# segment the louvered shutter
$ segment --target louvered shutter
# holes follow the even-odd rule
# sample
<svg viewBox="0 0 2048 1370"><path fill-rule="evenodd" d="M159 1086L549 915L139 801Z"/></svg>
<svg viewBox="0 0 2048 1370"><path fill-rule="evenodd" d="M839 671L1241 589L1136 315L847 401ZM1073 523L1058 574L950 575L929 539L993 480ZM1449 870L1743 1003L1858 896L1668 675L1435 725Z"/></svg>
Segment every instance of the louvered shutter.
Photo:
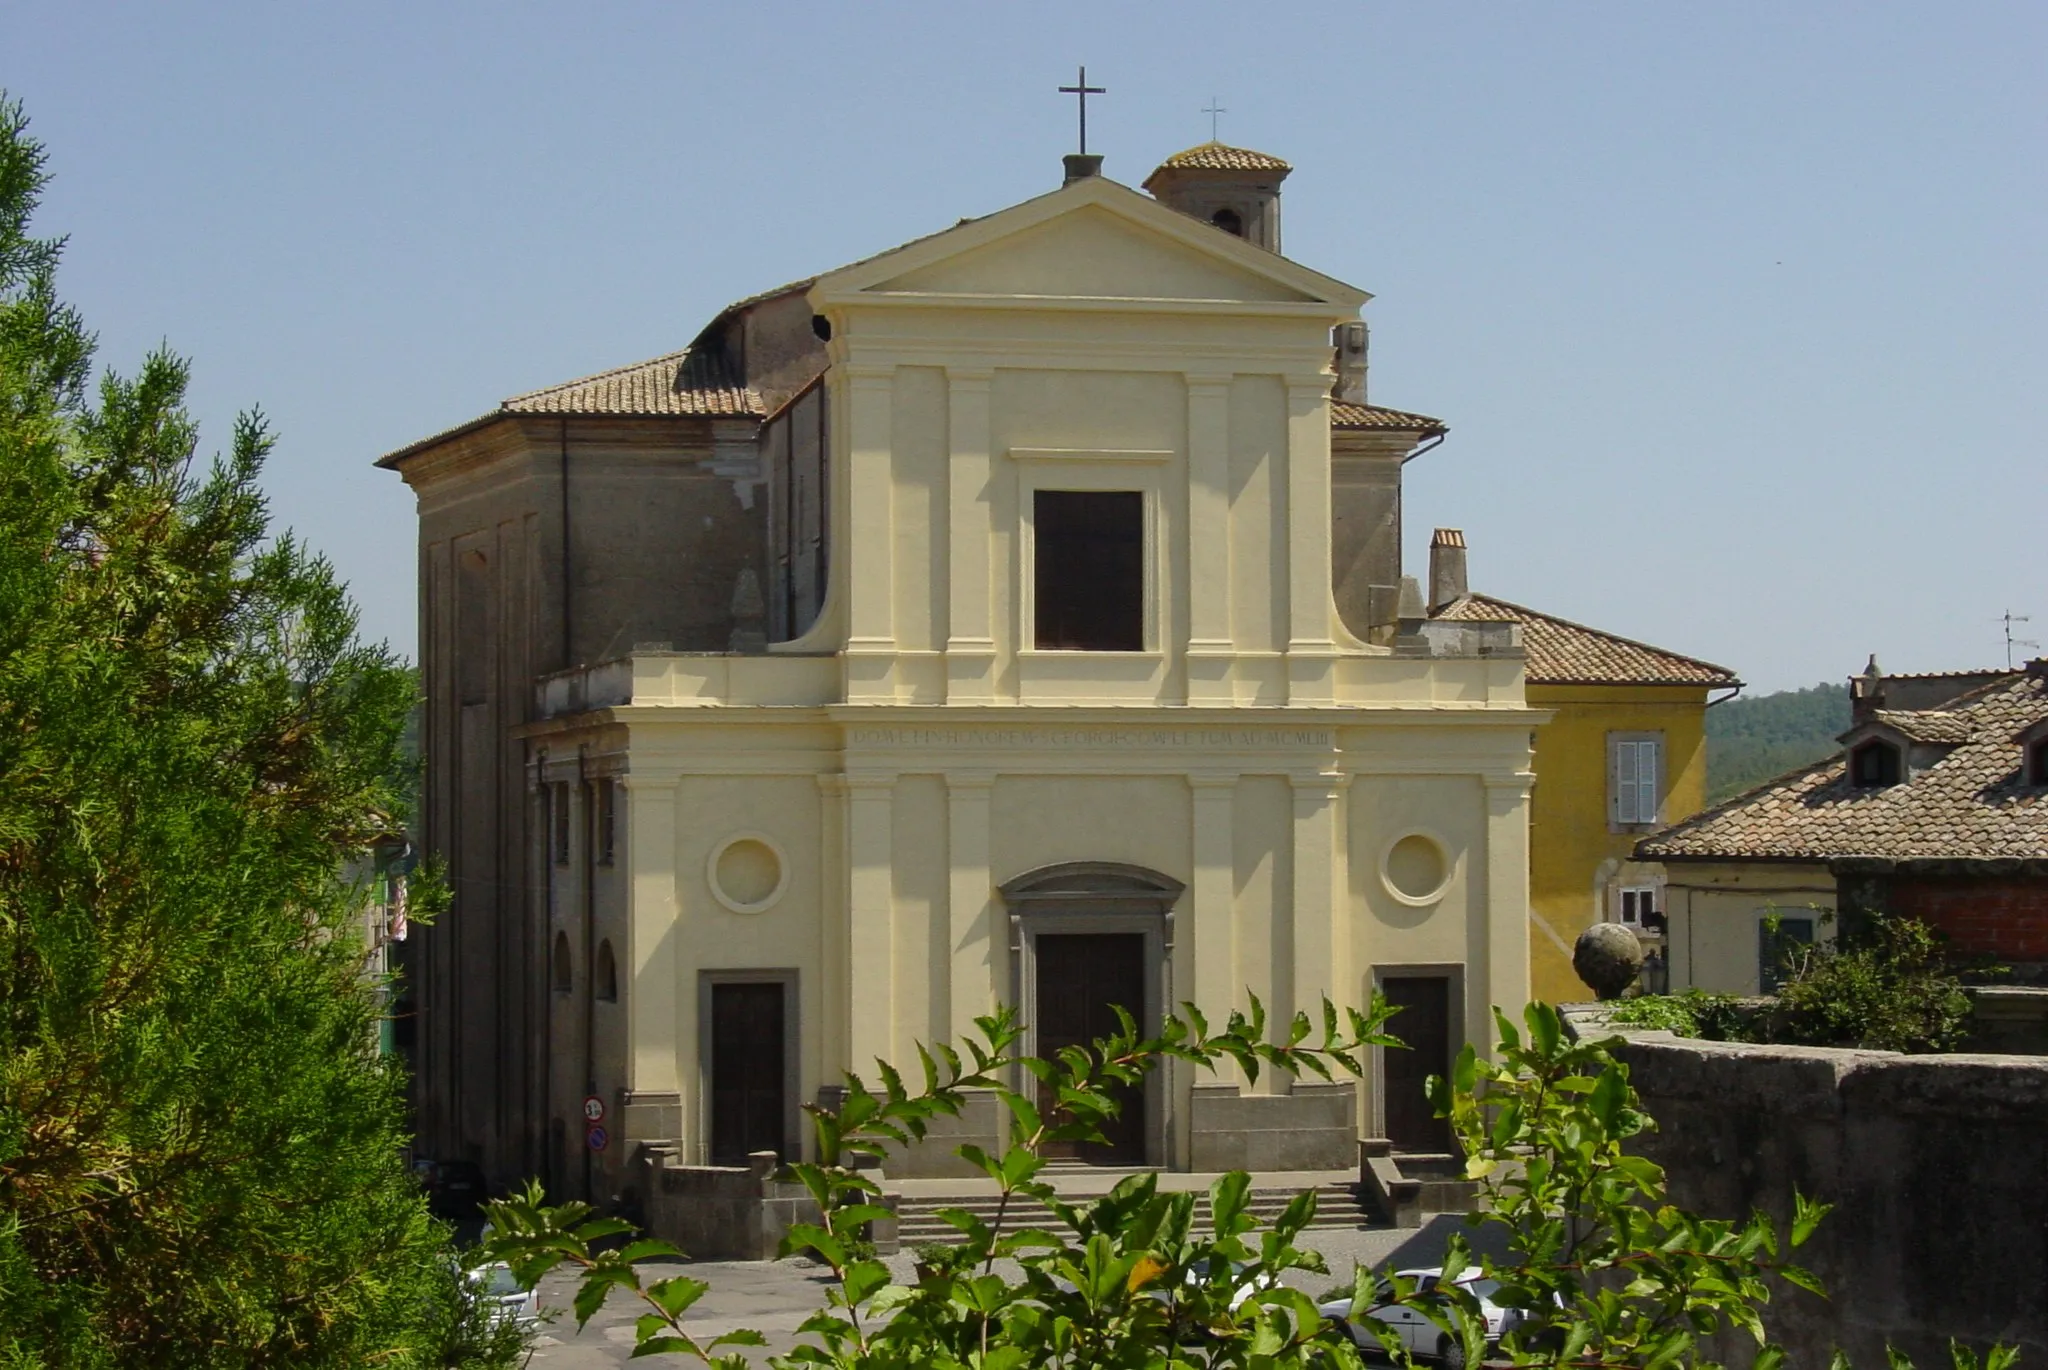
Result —
<svg viewBox="0 0 2048 1370"><path fill-rule="evenodd" d="M1659 744L1652 739L1637 743L1637 773L1636 822L1650 824L1657 822L1658 800Z"/></svg>
<svg viewBox="0 0 2048 1370"><path fill-rule="evenodd" d="M1616 821L1619 825L1636 823L1637 781L1637 744L1629 740L1615 743L1615 771L1613 787Z"/></svg>

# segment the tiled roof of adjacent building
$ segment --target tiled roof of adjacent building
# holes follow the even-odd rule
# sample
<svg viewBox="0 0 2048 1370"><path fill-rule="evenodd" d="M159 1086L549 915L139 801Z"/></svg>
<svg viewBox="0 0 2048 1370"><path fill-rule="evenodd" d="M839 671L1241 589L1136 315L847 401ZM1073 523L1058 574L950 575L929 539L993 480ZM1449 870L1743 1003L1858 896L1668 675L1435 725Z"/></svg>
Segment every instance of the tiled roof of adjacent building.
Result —
<svg viewBox="0 0 2048 1370"><path fill-rule="evenodd" d="M1174 154L1163 161L1159 169L1221 170L1230 171L1291 171L1291 166L1282 159L1256 151L1229 146L1216 141L1211 141Z"/></svg>
<svg viewBox="0 0 2048 1370"><path fill-rule="evenodd" d="M1889 726L1913 740L1934 743L1959 743L1969 741L1975 730L1975 721L1969 712L1945 708L1921 710L1872 710L1871 717L1873 721Z"/></svg>
<svg viewBox="0 0 2048 1370"><path fill-rule="evenodd" d="M764 410L759 394L744 386L734 384L707 361L694 361L688 349L508 398L500 406L505 412L524 413L616 415L694 415L724 417L759 416Z"/></svg>
<svg viewBox="0 0 2048 1370"><path fill-rule="evenodd" d="M1448 428L1440 419L1378 406L1358 404L1342 401L1331 401L1331 425L1336 430L1396 430L1434 434L1446 432Z"/></svg>
<svg viewBox="0 0 2048 1370"><path fill-rule="evenodd" d="M1869 788L1849 784L1845 757L1839 754L1771 781L1639 843L1635 851L1642 859L1922 860L2048 859L2048 787L2027 785L2019 734L2048 716L2048 670L2039 665L1977 689L1940 709L1966 738L1930 766L1889 787Z"/></svg>
<svg viewBox="0 0 2048 1370"><path fill-rule="evenodd" d="M1489 596L1469 594L1445 607L1436 617L1467 621L1511 621L1521 625L1530 685L1691 685L1719 688L1738 686L1741 681L1726 668L1605 632Z"/></svg>

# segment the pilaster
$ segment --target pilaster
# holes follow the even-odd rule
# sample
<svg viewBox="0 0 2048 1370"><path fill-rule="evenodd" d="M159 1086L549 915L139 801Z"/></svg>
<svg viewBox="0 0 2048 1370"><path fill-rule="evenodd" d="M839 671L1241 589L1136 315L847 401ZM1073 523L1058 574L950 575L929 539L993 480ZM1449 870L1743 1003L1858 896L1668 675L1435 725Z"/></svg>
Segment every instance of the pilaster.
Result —
<svg viewBox="0 0 2048 1370"><path fill-rule="evenodd" d="M997 936L991 866L991 812L995 772L985 770L947 772L950 959L950 1037L956 1040L970 1031L974 1019L992 1010L1005 969L999 962L1008 940Z"/></svg>
<svg viewBox="0 0 2048 1370"><path fill-rule="evenodd" d="M1193 963L1175 978L1188 988L1188 998L1213 1022L1221 1022L1238 1002L1238 950L1233 906L1234 894L1234 809L1237 774L1229 771L1203 771L1188 776L1192 797L1192 878L1187 894L1192 937L1177 939L1177 949ZM1241 1079L1234 1066L1219 1066L1214 1078L1223 1084Z"/></svg>
<svg viewBox="0 0 2048 1370"><path fill-rule="evenodd" d="M684 1001L679 932L688 923L686 911L679 907L679 873L675 867L677 781L630 774L621 777L628 790L626 850L630 875L626 958L629 966L626 1058L630 1075L624 1085L635 1092L680 1091L682 1053L694 1050L695 1021L684 1022L676 1007Z"/></svg>
<svg viewBox="0 0 2048 1370"><path fill-rule="evenodd" d="M1188 497L1187 529L1190 637L1187 650L1188 696L1190 704L1229 703L1233 692L1230 672L1235 649L1231 629L1231 563L1228 518L1229 487L1229 375L1220 373L1187 375Z"/></svg>
<svg viewBox="0 0 2048 1370"><path fill-rule="evenodd" d="M805 1031L818 1033L821 1083L836 1085L853 1064L847 1050L851 1035L850 1010L850 947L851 941L848 788L843 773L828 772L817 774L821 812L821 983L817 992L819 1023Z"/></svg>
<svg viewBox="0 0 2048 1370"><path fill-rule="evenodd" d="M1289 776L1293 794L1293 845L1291 907L1294 959L1292 1009L1318 1017L1322 997L1337 998L1337 982L1334 978L1337 838L1336 813L1343 777L1319 772Z"/></svg>
<svg viewBox="0 0 2048 1370"><path fill-rule="evenodd" d="M849 771L844 779L848 795L849 940L847 957L849 1018L848 1053L853 1070L871 1072L874 1058L894 1058L894 943L893 814L896 774L888 771Z"/></svg>
<svg viewBox="0 0 2048 1370"><path fill-rule="evenodd" d="M995 654L991 614L993 531L991 523L991 395L993 369L947 368L949 441L948 484L949 501L947 671L948 702L985 702L993 697Z"/></svg>
<svg viewBox="0 0 2048 1370"><path fill-rule="evenodd" d="M1331 622L1334 611L1327 377L1288 377L1287 519L1288 611L1288 696L1291 703L1326 703L1334 699L1336 650Z"/></svg>
<svg viewBox="0 0 2048 1370"><path fill-rule="evenodd" d="M834 578L846 586L850 597L849 630L845 662L847 699L854 702L886 702L894 699L894 577L892 448L894 367L855 366L846 368L846 426L848 434L845 518L847 561L843 571L835 568Z"/></svg>
<svg viewBox="0 0 2048 1370"><path fill-rule="evenodd" d="M1486 867L1486 934L1482 945L1474 938L1473 961L1483 956L1485 963L1468 968L1468 996L1483 987L1486 1001L1466 1006L1472 1040L1489 1048L1494 1038L1490 1006L1499 1006L1514 1019L1530 996L1529 948L1528 805L1533 774L1487 775L1485 781L1487 812Z"/></svg>

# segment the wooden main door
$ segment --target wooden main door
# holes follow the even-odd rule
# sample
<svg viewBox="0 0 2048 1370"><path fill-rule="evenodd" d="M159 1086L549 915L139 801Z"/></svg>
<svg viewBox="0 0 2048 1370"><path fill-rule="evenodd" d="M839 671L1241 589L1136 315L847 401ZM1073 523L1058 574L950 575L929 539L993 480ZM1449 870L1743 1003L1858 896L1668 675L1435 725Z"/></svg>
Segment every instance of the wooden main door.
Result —
<svg viewBox="0 0 2048 1370"><path fill-rule="evenodd" d="M1386 1135L1397 1153L1443 1154L1453 1149L1447 1120L1434 1117L1424 1084L1430 1075L1449 1076L1451 1061L1450 979L1442 975L1385 976L1381 987L1388 1001L1401 1010L1389 1022L1386 1030L1407 1044L1407 1049L1388 1047L1382 1050L1382 1092Z"/></svg>
<svg viewBox="0 0 2048 1370"><path fill-rule="evenodd" d="M720 1165L744 1165L751 1151L786 1151L785 986L777 982L712 984L710 1100L711 1162Z"/></svg>
<svg viewBox="0 0 2048 1370"><path fill-rule="evenodd" d="M1146 940L1143 934L1040 934L1036 939L1036 1030L1038 1055L1050 1057L1066 1046L1087 1046L1121 1028L1111 1005L1122 1005L1142 1027L1145 1018ZM1121 1115L1102 1128L1109 1144L1058 1142L1046 1146L1044 1155L1107 1165L1144 1164L1146 1132L1143 1086L1120 1090Z"/></svg>

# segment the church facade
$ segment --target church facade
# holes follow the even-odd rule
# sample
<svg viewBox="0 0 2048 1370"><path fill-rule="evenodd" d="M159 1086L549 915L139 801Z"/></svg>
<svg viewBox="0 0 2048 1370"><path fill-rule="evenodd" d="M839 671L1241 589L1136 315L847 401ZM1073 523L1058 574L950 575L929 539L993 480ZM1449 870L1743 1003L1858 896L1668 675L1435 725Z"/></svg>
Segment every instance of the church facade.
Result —
<svg viewBox="0 0 2048 1370"><path fill-rule="evenodd" d="M728 308L681 353L536 393L384 458L418 494L427 762L424 845L447 863L454 907L407 946L421 1149L481 1159L495 1180L542 1172L558 1194L612 1195L643 1144L699 1165L806 1148L799 1105L1014 1003L1039 1051L1103 1032L1117 1003L1148 1023L1187 1000L1214 1017L1257 996L1275 1017L1388 992L1413 1051L1377 1053L1364 1087L1172 1072L1132 1099L1118 1132L1074 1160L1201 1170L1355 1166L1359 1137L1386 1136L1406 1150L1446 1150L1419 1088L1466 1040L1489 1043L1489 1008L1527 998L1530 710L1514 627L1432 621L1399 589L1400 469L1443 425L1364 402L1364 292L1279 255L1279 160L1211 143L1165 163L1139 192L1099 175L1099 159L1069 159L1065 185L1010 208ZM952 1136L889 1160L891 1175L949 1174L951 1144L993 1133L993 1107L968 1111Z"/></svg>

